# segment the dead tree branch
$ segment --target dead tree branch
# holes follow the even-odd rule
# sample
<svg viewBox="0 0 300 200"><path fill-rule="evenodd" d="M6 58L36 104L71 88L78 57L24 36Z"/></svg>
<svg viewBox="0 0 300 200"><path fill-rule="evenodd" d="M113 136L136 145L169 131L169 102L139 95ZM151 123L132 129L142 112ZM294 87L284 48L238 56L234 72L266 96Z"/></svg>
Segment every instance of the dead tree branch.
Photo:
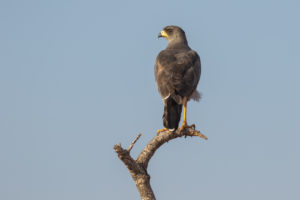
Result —
<svg viewBox="0 0 300 200"><path fill-rule="evenodd" d="M153 138L144 148L139 155L135 161L130 155L130 152L136 142L140 138L141 134L136 137L127 150L122 148L121 144L114 145L114 148L119 158L125 165L128 169L133 179L140 194L142 200L155 200L155 196L150 185L150 177L147 171L148 164L151 158L159 147L165 143L171 140L179 137L196 136L200 137L207 140L207 137L198 131L191 128L181 130L171 131L166 131L161 133Z"/></svg>

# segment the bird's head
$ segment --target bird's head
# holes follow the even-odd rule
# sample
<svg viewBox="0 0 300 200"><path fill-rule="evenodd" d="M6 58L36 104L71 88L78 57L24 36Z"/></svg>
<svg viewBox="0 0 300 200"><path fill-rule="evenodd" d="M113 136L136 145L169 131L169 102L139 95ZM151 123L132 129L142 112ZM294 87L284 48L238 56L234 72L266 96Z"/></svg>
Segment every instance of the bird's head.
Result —
<svg viewBox="0 0 300 200"><path fill-rule="evenodd" d="M178 41L186 41L186 38L185 33L180 27L176 26L167 26L159 33L158 38L162 37L166 38L169 42Z"/></svg>

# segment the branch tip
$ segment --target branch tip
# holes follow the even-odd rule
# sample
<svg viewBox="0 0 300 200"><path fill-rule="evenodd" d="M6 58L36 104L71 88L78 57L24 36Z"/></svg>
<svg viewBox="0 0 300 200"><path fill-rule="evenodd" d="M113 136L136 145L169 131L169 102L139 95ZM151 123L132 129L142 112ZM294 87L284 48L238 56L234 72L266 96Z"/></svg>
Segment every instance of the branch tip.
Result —
<svg viewBox="0 0 300 200"><path fill-rule="evenodd" d="M197 131L197 136L198 136L206 140L208 140L208 138L203 134L199 131Z"/></svg>
<svg viewBox="0 0 300 200"><path fill-rule="evenodd" d="M133 141L127 150L129 152L130 152L134 145L141 136L143 134L139 133L138 135Z"/></svg>

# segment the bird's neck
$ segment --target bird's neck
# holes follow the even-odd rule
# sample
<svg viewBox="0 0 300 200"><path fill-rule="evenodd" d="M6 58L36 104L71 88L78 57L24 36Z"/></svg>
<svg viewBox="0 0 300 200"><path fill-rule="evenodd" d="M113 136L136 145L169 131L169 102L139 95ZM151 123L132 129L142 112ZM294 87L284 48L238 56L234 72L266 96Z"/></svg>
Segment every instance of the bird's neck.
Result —
<svg viewBox="0 0 300 200"><path fill-rule="evenodd" d="M169 41L167 46L166 49L181 49L185 48L189 49L188 43L186 39L187 38L183 38L179 40L177 39L172 41L172 40Z"/></svg>

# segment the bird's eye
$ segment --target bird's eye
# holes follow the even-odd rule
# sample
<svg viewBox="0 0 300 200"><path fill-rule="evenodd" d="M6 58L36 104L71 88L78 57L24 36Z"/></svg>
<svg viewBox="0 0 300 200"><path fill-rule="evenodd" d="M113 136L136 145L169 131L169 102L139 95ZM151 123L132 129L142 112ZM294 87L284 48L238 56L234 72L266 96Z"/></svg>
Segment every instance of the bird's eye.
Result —
<svg viewBox="0 0 300 200"><path fill-rule="evenodd" d="M171 33L174 31L171 29L167 29L166 32Z"/></svg>

